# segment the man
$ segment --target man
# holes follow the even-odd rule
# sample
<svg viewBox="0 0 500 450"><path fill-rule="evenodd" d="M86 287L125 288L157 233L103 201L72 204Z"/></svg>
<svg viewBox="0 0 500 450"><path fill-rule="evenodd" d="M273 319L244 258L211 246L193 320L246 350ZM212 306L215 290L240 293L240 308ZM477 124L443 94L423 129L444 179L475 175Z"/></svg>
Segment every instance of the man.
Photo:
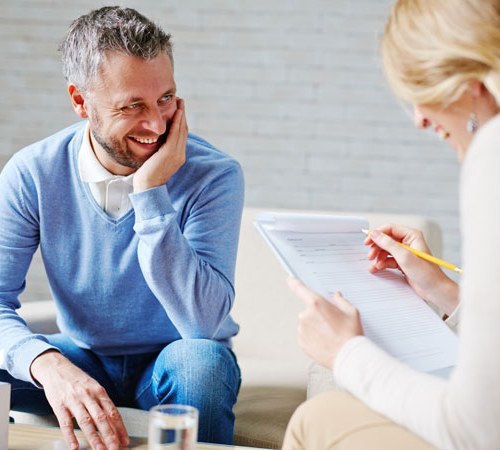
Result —
<svg viewBox="0 0 500 450"><path fill-rule="evenodd" d="M71 26L61 47L63 68L73 109L84 120L18 152L6 165L0 177L0 369L0 380L12 383L12 408L43 414L55 412L70 449L79 447L71 424L74 417L94 449L116 449L129 441L116 405L147 409L159 403L191 404L200 410L199 441L232 443L234 417L232 410L240 384L239 368L229 345L238 328L229 315L234 297L233 278L243 196L243 180L239 164L201 139L188 133L183 101L176 96L170 35L132 9L105 7L78 18ZM51 336L33 335L16 312L31 258L39 245L58 312L60 334Z"/></svg>

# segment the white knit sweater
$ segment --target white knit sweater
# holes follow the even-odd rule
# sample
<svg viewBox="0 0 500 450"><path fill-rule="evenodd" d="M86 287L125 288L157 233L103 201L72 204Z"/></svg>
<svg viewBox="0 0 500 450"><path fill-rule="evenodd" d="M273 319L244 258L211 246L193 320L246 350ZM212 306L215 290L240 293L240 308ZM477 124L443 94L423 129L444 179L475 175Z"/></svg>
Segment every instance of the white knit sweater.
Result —
<svg viewBox="0 0 500 450"><path fill-rule="evenodd" d="M462 168L460 197L463 273L460 280L460 311L459 353L457 365L449 381L414 371L391 357L365 337L356 337L346 343L337 356L334 368L334 375L337 383L358 397L371 407L412 431L438 448L460 450L464 449L485 450L500 449L500 185L500 116L496 116L481 128L470 146Z"/></svg>

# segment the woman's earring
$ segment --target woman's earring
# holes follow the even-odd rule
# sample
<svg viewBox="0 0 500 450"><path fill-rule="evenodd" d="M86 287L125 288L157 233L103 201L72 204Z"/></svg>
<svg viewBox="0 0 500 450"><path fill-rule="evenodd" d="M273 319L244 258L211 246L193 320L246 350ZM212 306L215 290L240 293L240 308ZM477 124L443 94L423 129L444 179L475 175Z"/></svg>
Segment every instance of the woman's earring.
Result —
<svg viewBox="0 0 500 450"><path fill-rule="evenodd" d="M477 114L473 111L470 115L466 125L466 129L469 134L473 134L477 131L478 127L478 121Z"/></svg>

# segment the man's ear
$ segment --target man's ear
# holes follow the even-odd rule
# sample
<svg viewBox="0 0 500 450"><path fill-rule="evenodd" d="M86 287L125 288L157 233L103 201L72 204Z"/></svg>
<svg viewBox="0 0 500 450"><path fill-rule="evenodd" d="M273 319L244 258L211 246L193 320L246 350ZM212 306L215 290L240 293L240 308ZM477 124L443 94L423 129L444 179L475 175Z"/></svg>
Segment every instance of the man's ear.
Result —
<svg viewBox="0 0 500 450"><path fill-rule="evenodd" d="M67 89L70 97L72 105L76 113L79 117L84 119L88 117L85 100L82 94L74 84L69 84Z"/></svg>

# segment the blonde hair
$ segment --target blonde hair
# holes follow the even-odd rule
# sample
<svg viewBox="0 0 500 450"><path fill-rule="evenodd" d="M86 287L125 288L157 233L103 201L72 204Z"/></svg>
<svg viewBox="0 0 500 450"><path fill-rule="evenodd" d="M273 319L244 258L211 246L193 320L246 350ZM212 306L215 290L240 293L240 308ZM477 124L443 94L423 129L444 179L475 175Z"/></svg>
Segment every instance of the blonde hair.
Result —
<svg viewBox="0 0 500 450"><path fill-rule="evenodd" d="M500 105L500 0L398 0L394 6L385 28L381 46L384 69L389 83L397 95L403 100L415 104L449 104L458 99L466 89L468 81L477 80L482 82Z"/></svg>

